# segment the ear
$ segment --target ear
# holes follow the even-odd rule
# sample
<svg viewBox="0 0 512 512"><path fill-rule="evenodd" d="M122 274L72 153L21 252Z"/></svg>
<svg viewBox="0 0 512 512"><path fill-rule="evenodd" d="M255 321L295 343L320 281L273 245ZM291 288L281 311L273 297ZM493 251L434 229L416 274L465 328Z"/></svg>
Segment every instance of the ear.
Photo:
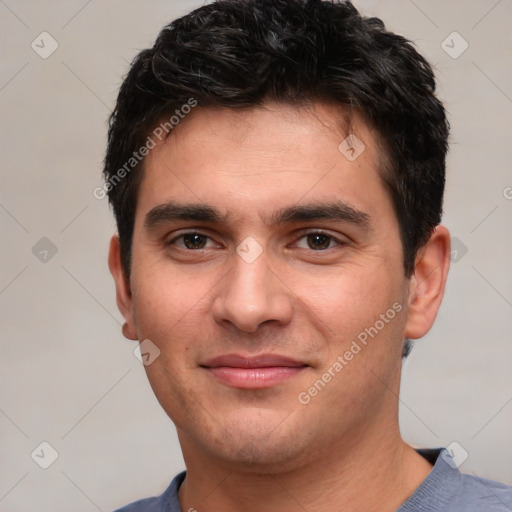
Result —
<svg viewBox="0 0 512 512"><path fill-rule="evenodd" d="M408 316L404 334L405 338L418 339L424 336L431 328L437 315L444 293L450 262L450 234L446 227L439 225L435 229L427 244L420 249L416 257L414 274L411 278L410 283L408 306Z"/></svg>
<svg viewBox="0 0 512 512"><path fill-rule="evenodd" d="M122 263L119 237L115 235L111 238L108 260L109 268L115 282L116 290L116 297L118 308L126 322L122 330L124 336L129 339L134 340L138 340L133 314L133 303L129 281L126 276Z"/></svg>

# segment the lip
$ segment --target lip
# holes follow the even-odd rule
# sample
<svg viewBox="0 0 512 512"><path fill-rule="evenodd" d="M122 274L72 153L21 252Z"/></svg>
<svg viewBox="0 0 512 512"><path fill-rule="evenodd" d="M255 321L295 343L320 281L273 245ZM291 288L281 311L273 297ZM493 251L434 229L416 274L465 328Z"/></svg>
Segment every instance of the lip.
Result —
<svg viewBox="0 0 512 512"><path fill-rule="evenodd" d="M208 360L201 364L200 366L210 373L216 380L228 386L245 389L258 389L271 387L289 379L297 375L309 366L306 363L284 356L276 354L263 354L256 356L247 356L236 354L226 354Z"/></svg>

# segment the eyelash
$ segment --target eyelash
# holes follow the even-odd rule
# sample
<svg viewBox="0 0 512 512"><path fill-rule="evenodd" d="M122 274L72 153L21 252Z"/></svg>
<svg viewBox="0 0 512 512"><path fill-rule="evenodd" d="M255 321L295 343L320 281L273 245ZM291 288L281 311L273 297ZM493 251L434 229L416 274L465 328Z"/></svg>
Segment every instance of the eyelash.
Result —
<svg viewBox="0 0 512 512"><path fill-rule="evenodd" d="M340 246L346 245L346 243L340 240L329 233L319 230L317 231L312 231L304 233L296 240L300 240L310 235L320 235L329 238L330 242L334 242L336 244L335 247ZM167 245L173 245L178 240L182 239L186 236L194 235L198 235L207 239L212 240L209 236L197 231L189 231L182 234L174 238L167 243ZM208 248L195 249L180 248L178 249L188 252L199 252L204 250ZM329 247L326 249L320 249L316 250L312 249L304 249L314 252L326 252L334 247Z"/></svg>

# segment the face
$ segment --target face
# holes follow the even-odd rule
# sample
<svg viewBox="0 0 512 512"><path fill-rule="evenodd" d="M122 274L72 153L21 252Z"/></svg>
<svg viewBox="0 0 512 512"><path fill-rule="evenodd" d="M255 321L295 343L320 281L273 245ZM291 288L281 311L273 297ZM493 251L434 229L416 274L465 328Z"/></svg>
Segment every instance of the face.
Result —
<svg viewBox="0 0 512 512"><path fill-rule="evenodd" d="M133 336L155 345L161 353L145 368L152 387L163 408L177 426L185 456L195 450L225 463L298 464L334 445L347 445L362 434L395 421L402 344L407 321L409 282L404 276L398 223L390 199L379 176L379 154L375 135L355 116L351 130L365 146L363 153L338 148L346 136L335 117L344 115L331 106L318 104L308 109L269 104L263 109L236 111L229 109L198 109L148 154L136 211L129 296L122 299L122 309Z"/></svg>

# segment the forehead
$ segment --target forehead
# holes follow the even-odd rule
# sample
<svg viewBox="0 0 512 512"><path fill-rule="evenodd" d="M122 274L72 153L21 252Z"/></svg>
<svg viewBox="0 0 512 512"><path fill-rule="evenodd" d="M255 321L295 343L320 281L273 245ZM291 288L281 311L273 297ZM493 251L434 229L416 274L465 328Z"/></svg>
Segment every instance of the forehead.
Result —
<svg viewBox="0 0 512 512"><path fill-rule="evenodd" d="M345 110L338 106L318 103L305 107L297 107L292 105L268 104L263 107L241 110L222 108L198 108L176 126L168 138L158 143L145 159L144 174L139 192L138 212L143 214L156 205L171 201L211 204L221 212L233 218L271 211L302 202L343 200L361 210L377 213L384 207L389 207L389 200L383 186L379 170L381 159L377 134L369 128L354 111L348 118Z"/></svg>

